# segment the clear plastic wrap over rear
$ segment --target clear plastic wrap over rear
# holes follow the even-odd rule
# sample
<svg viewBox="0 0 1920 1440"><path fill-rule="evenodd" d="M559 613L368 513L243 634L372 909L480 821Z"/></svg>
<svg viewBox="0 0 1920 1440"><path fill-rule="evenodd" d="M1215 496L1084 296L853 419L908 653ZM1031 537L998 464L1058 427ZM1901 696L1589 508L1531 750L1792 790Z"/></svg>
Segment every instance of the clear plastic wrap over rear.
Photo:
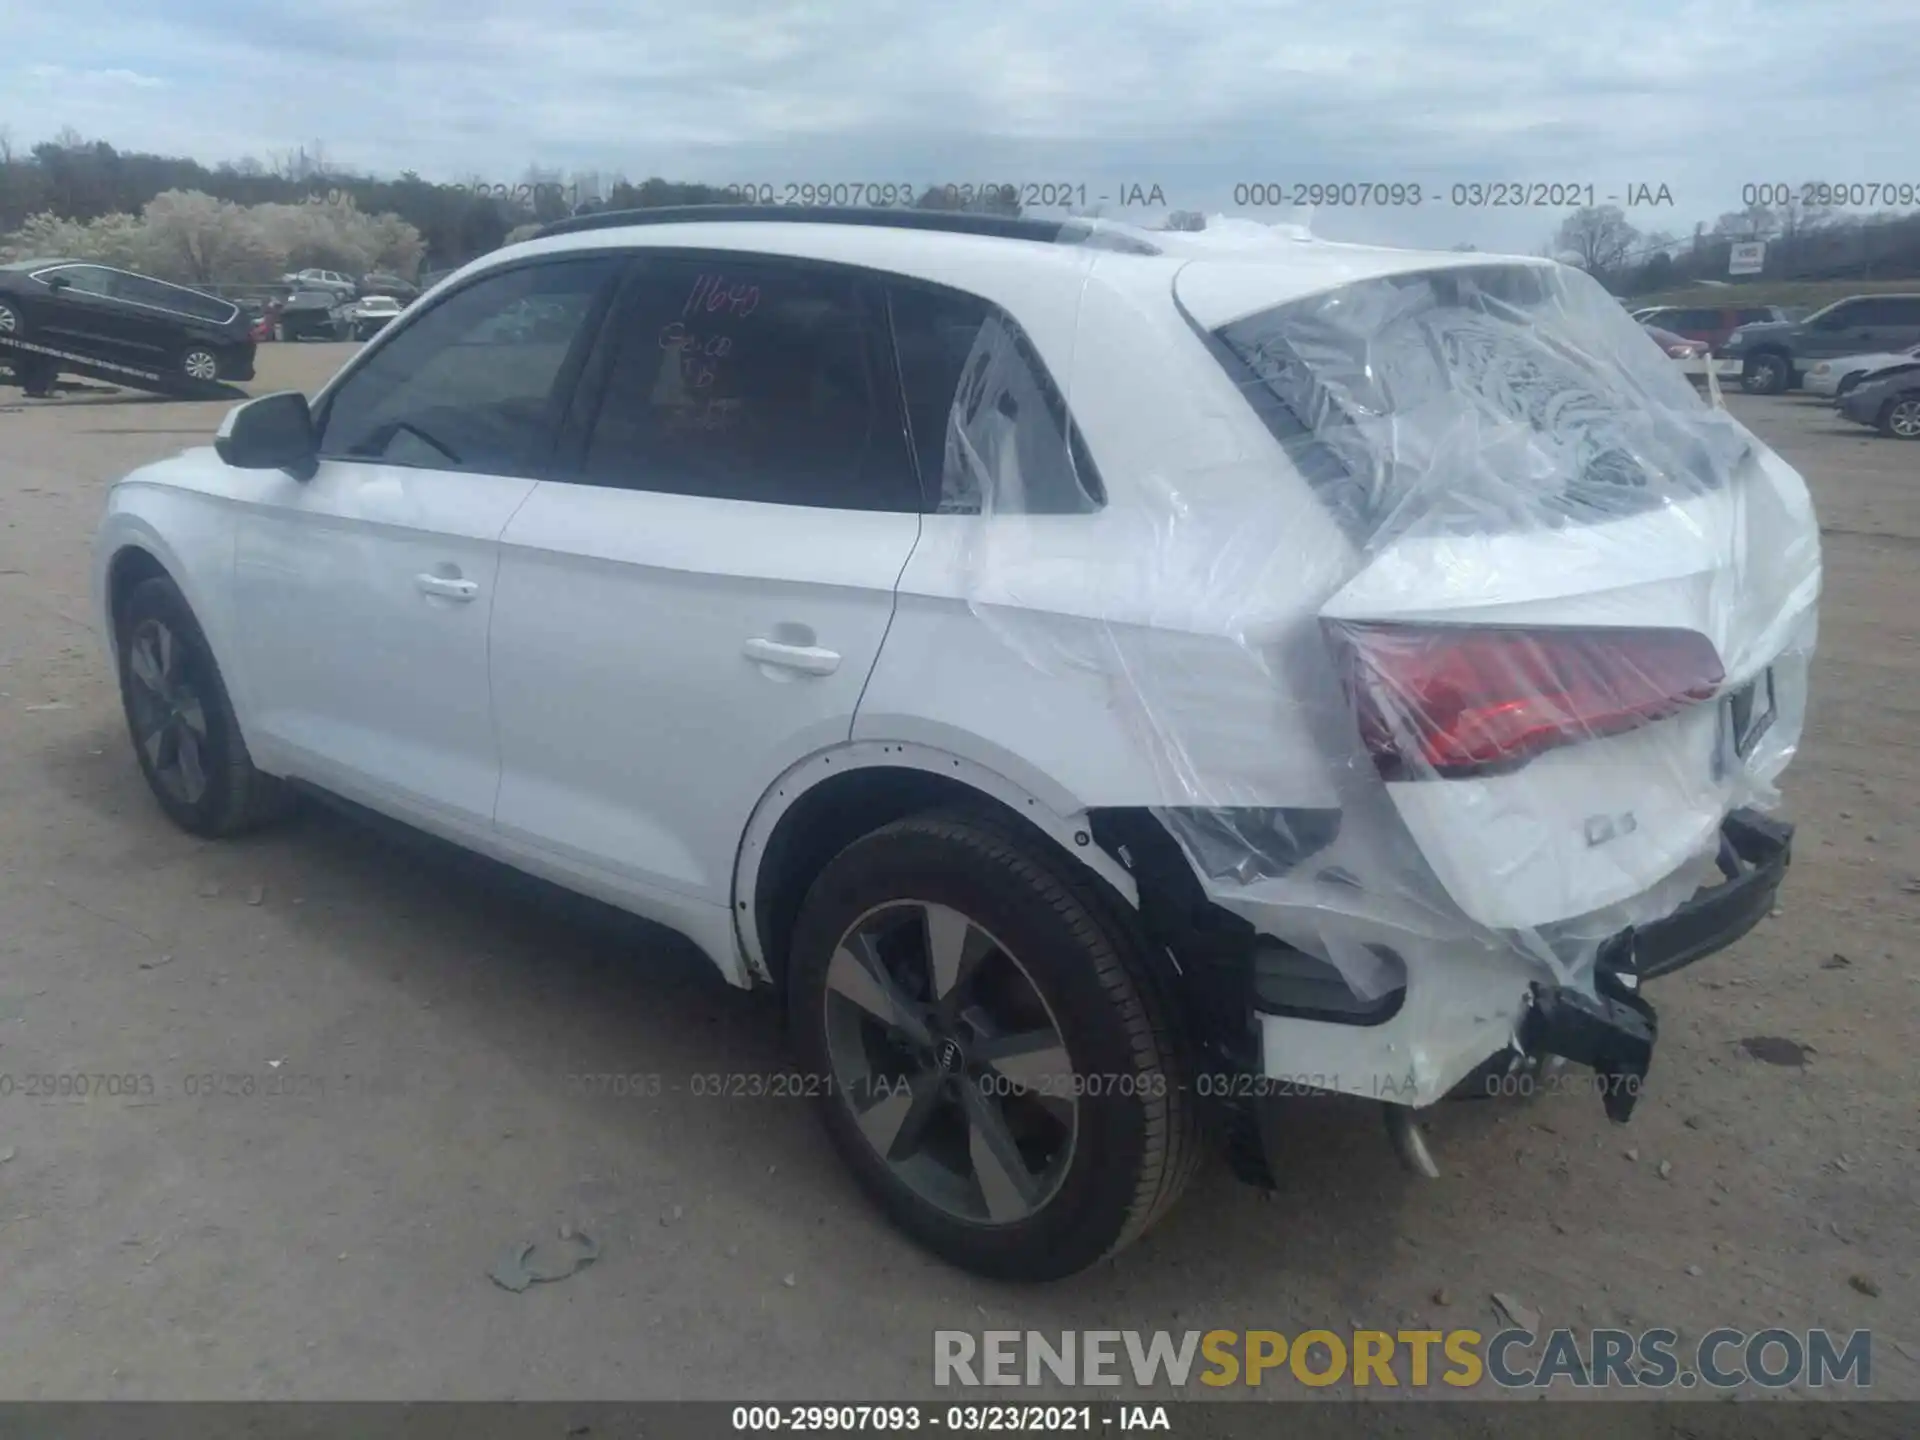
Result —
<svg viewBox="0 0 1920 1440"><path fill-rule="evenodd" d="M1154 236L1158 257L1086 248L1074 344L1042 356L1072 419L1035 426L1036 399L992 378L1032 373L1017 327L983 327L948 425L942 493L972 509L965 559L968 606L1028 667L1098 678L1157 814L1181 841L1214 899L1338 968L1358 994L1397 984L1372 935L1417 967L1421 940L1523 957L1568 984L1584 974L1604 936L1667 915L1712 877L1721 824L1735 807L1773 808L1778 777L1799 743L1821 578L1817 527L1802 479L1724 410L1708 404L1615 299L1585 274L1550 262L1335 246L1280 229L1219 222L1198 235ZM1024 498L1038 466L1093 468L1085 512L1037 514Z"/></svg>

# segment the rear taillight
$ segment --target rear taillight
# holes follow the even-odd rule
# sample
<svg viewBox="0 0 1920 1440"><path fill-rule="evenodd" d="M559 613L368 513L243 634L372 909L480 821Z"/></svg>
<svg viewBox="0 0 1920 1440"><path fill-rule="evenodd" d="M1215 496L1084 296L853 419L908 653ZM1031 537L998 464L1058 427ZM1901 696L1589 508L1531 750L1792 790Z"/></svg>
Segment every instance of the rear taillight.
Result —
<svg viewBox="0 0 1920 1440"><path fill-rule="evenodd" d="M1455 778L1516 768L1551 748L1633 729L1715 696L1725 676L1712 641L1697 632L1673 629L1508 629L1328 622L1328 632L1340 657L1363 741L1385 779Z"/></svg>

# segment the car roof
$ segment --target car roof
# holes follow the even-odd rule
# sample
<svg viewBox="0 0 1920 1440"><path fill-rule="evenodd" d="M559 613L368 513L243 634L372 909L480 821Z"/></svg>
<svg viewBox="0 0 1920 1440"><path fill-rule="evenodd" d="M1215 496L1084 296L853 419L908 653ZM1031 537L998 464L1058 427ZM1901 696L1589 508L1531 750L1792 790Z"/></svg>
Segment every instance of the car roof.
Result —
<svg viewBox="0 0 1920 1440"><path fill-rule="evenodd" d="M58 257L41 257L21 260L0 264L0 269L15 271L30 271L54 266L78 264L97 264L101 262L87 261Z"/></svg>
<svg viewBox="0 0 1920 1440"><path fill-rule="evenodd" d="M1468 252L1403 250L1320 240L1298 227L1229 220L1199 232L1162 232L1100 219L1032 220L923 211L797 211L791 208L714 206L585 216L551 226L539 236L482 256L447 279L456 279L526 258L617 247L728 250L843 263L967 289L971 277L1017 264L1085 277L1094 260L1105 277L1150 282L1169 292L1174 276L1191 268L1205 271L1183 279L1182 301L1208 312L1194 315L1204 325L1365 279L1412 271L1494 265L1546 266L1553 262L1530 257ZM1194 300L1188 302L1187 280L1194 282Z"/></svg>

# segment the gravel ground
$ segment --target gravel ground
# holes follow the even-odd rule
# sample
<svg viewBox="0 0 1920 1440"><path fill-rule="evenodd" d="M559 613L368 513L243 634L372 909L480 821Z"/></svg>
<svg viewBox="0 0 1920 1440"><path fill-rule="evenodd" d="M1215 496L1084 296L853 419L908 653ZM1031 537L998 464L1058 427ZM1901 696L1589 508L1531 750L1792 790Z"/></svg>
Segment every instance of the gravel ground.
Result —
<svg viewBox="0 0 1920 1440"><path fill-rule="evenodd" d="M1809 739L1786 785L1800 834L1780 916L1736 947L1656 986L1664 1033L1650 1092L1629 1128L1612 1128L1591 1096L1443 1107L1430 1127L1443 1178L1407 1177L1365 1110L1325 1101L1273 1117L1282 1189L1269 1200L1211 1170L1163 1229L1107 1267L1043 1291L981 1283L924 1258L864 1205L798 1100L698 1098L701 1075L777 1072L784 1054L774 1010L720 986L682 943L322 813L242 843L203 844L166 825L134 767L86 592L88 539L113 477L210 435L223 405L167 402L92 388L36 403L0 389L0 1077L0 1367L0 1396L12 1398L865 1398L931 1395L934 1328L1494 1327L1491 1291L1515 1295L1550 1324L1872 1328L1876 1395L1920 1398L1914 930L1920 911L1920 581L1920 446L1875 438L1801 398L1730 402L1810 477L1824 522L1828 585ZM509 1294L485 1273L504 1243L552 1237L565 1224L596 1237L600 1260L566 1281ZM318 385L348 347L263 346L256 392ZM29 1098L27 1076L135 1076L133 1096ZM592 1096L571 1076L660 1075L659 1095Z"/></svg>

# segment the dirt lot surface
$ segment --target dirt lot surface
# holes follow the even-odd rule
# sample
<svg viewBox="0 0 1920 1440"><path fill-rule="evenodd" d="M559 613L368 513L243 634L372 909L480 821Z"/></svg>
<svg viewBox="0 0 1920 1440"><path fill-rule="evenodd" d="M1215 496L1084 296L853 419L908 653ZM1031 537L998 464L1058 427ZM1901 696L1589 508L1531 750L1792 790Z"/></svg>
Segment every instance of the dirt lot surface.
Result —
<svg viewBox="0 0 1920 1440"><path fill-rule="evenodd" d="M1107 1267L1046 1290L979 1283L917 1253L864 1205L799 1100L696 1098L696 1076L778 1072L785 1052L772 1008L726 989L677 943L522 896L496 873L423 854L327 813L240 843L203 844L166 824L136 772L87 591L88 541L113 478L210 435L224 407L82 391L35 403L0 389L0 1274L0 1397L859 1398L931 1396L934 1329L1496 1327L1490 1292L1508 1292L1554 1325L1873 1329L1874 1393L1920 1398L1920 1073L1913 935L1920 899L1920 446L1876 438L1801 398L1730 403L1811 479L1824 525L1828 585L1810 736L1787 784L1798 847L1778 917L1739 945L1653 987L1664 1029L1649 1093L1630 1127L1611 1127L1590 1095L1441 1107L1430 1127L1443 1179L1403 1174L1368 1111L1326 1101L1274 1117L1283 1189L1270 1200L1211 1170L1163 1229ZM486 1277L503 1244L552 1239L565 1224L599 1240L599 1261L566 1280L511 1294ZM348 347L264 346L254 392L319 385ZM136 1076L131 1096L30 1096L34 1076ZM661 1075L658 1096L592 1096L569 1076Z"/></svg>

